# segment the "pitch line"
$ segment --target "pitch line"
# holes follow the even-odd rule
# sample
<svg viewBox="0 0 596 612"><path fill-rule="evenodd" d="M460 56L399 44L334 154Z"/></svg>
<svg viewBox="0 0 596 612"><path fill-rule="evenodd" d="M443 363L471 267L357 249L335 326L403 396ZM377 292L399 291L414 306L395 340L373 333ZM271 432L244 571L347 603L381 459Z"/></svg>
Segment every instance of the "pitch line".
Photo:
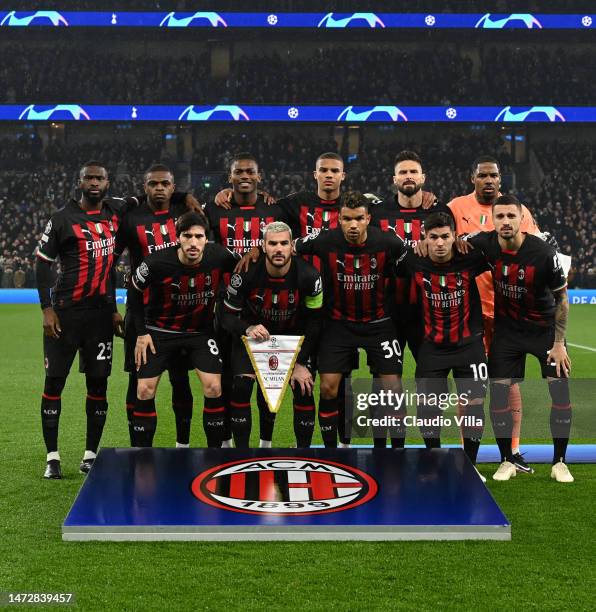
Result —
<svg viewBox="0 0 596 612"><path fill-rule="evenodd" d="M568 342L567 344L572 347L577 348L584 349L592 352L596 352L596 348L591 347L583 345L571 343Z"/></svg>

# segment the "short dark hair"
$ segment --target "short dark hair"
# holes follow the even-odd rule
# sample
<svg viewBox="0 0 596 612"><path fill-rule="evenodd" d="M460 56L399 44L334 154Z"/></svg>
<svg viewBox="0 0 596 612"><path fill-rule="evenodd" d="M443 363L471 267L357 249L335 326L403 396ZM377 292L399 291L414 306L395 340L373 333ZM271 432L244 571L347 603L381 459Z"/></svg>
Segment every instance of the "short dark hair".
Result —
<svg viewBox="0 0 596 612"><path fill-rule="evenodd" d="M165 172L170 173L173 178L173 174L169 167L164 164L157 163L152 165L144 172L143 179L145 180L147 179L147 175L154 172Z"/></svg>
<svg viewBox="0 0 596 612"><path fill-rule="evenodd" d="M455 222L453 216L447 213L443 212L435 212L437 213L432 213L426 217L423 224L424 226L425 233L439 227L449 227L451 231L455 231Z"/></svg>
<svg viewBox="0 0 596 612"><path fill-rule="evenodd" d="M179 237L181 233L189 229L194 226L202 226L207 234L209 231L209 224L205 215L195 211L190 211L181 215L176 222L176 236Z"/></svg>
<svg viewBox="0 0 596 612"><path fill-rule="evenodd" d="M320 160L327 159L331 159L339 161L344 165L344 161L342 157L338 154L334 152L324 152L318 156L315 162L315 166Z"/></svg>
<svg viewBox="0 0 596 612"><path fill-rule="evenodd" d="M340 208L347 207L345 208L354 209L364 207L368 213L369 209L369 199L365 195L358 191L346 191L342 196L340 200L341 204Z"/></svg>
<svg viewBox="0 0 596 612"><path fill-rule="evenodd" d="M258 169L259 165L258 161L252 153L248 152L240 152L233 155L231 159L229 164L230 170L234 163L238 161L245 160L253 161L257 166Z"/></svg>
<svg viewBox="0 0 596 612"><path fill-rule="evenodd" d="M80 176L82 176L84 169L93 166L102 168L105 170L107 175L107 169L105 165L101 162L96 160L89 160L82 165L79 172Z"/></svg>
<svg viewBox="0 0 596 612"><path fill-rule="evenodd" d="M491 156L485 155L481 155L474 160L472 166L472 175L476 172L479 164L488 163L495 164L500 171L499 163L497 159Z"/></svg>
<svg viewBox="0 0 596 612"><path fill-rule="evenodd" d="M399 163L403 161L413 161L417 163L422 167L422 161L420 157L416 152L409 150L403 150L397 154L394 160L394 167Z"/></svg>
<svg viewBox="0 0 596 612"><path fill-rule="evenodd" d="M498 197L492 205L492 209L494 210L494 207L498 205L515 205L521 212L522 208L522 204L514 195L510 194L506 194Z"/></svg>

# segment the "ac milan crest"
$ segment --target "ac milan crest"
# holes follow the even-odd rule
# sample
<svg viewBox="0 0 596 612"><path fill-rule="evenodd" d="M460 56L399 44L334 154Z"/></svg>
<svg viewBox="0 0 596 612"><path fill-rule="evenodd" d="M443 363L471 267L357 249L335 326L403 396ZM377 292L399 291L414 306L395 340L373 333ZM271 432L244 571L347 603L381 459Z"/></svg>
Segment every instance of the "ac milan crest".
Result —
<svg viewBox="0 0 596 612"><path fill-rule="evenodd" d="M221 464L202 473L193 480L191 489L196 498L209 505L240 513L292 516L298 516L343 511L363 504L374 498L378 490L377 482L368 474L354 467L327 460L284 456L247 459Z"/></svg>

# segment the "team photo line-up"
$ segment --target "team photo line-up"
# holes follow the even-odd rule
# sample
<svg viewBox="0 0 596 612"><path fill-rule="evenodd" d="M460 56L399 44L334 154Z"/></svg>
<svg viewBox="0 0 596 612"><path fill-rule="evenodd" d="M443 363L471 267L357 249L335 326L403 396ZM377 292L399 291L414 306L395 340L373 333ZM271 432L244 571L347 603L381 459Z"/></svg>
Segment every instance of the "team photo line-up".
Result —
<svg viewBox="0 0 596 612"><path fill-rule="evenodd" d="M551 397L550 426L553 442L552 478L561 483L574 481L564 460L572 421L569 382L571 363L564 344L569 310L566 278L553 238L540 233L529 210L512 195L501 195L499 163L489 155L475 159L471 168L472 192L443 205L424 189L425 177L422 161L414 151L401 151L395 159L392 191L385 197L341 190L345 174L341 156L325 152L315 160L316 191L294 193L278 199L258 189L261 177L257 158L248 153L235 154L228 169L230 186L202 207L190 194L176 192L173 173L160 163L145 171L143 197L109 198L108 170L98 161L87 161L80 170L80 198L70 200L49 219L36 251L36 278L43 316L45 379L41 403L42 430L48 454L44 478L62 479L58 440L62 391L77 351L86 380L86 444L79 471L88 473L95 459L107 416L107 381L111 371L114 333L125 340L125 368L129 376L126 404L131 446L151 447L157 424L155 397L161 375L168 370L176 429L176 447L188 447L193 406L188 370L195 369L204 395L203 424L208 446L248 448L252 421L251 401L256 376L242 337L261 342L280 334L304 336L290 376L296 447L310 447L316 423L315 376L319 372L318 422L325 447L349 447L353 406L349 374L359 366L359 348L366 353L374 392L400 395L404 350L407 343L416 363L418 426L427 448L441 447L440 408L427 399L447 389L447 377L452 372L458 392L469 399L458 406L464 451L474 464L484 429L484 400L490 386L489 415L502 460L492 478L507 481L519 472L533 473L518 449L522 400L517 382L523 379L527 354L537 357ZM375 448L405 447L407 411L391 407L391 426L386 426L387 408L371 408ZM126 317L119 315L115 298L116 262L126 249L130 259ZM275 418L257 384L260 447L271 447ZM59 261L58 277L52 266Z"/></svg>

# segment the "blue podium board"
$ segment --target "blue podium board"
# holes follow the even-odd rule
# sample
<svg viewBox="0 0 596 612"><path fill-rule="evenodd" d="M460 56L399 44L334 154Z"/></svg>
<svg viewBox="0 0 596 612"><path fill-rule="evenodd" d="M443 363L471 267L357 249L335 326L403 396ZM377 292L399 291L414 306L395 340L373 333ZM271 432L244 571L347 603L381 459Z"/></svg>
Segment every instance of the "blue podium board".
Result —
<svg viewBox="0 0 596 612"><path fill-rule="evenodd" d="M511 540L510 524L461 449L408 449L404 450L342 449L106 449L101 450L63 525L63 540L198 540L211 541L234 540L449 540L472 539Z"/></svg>

